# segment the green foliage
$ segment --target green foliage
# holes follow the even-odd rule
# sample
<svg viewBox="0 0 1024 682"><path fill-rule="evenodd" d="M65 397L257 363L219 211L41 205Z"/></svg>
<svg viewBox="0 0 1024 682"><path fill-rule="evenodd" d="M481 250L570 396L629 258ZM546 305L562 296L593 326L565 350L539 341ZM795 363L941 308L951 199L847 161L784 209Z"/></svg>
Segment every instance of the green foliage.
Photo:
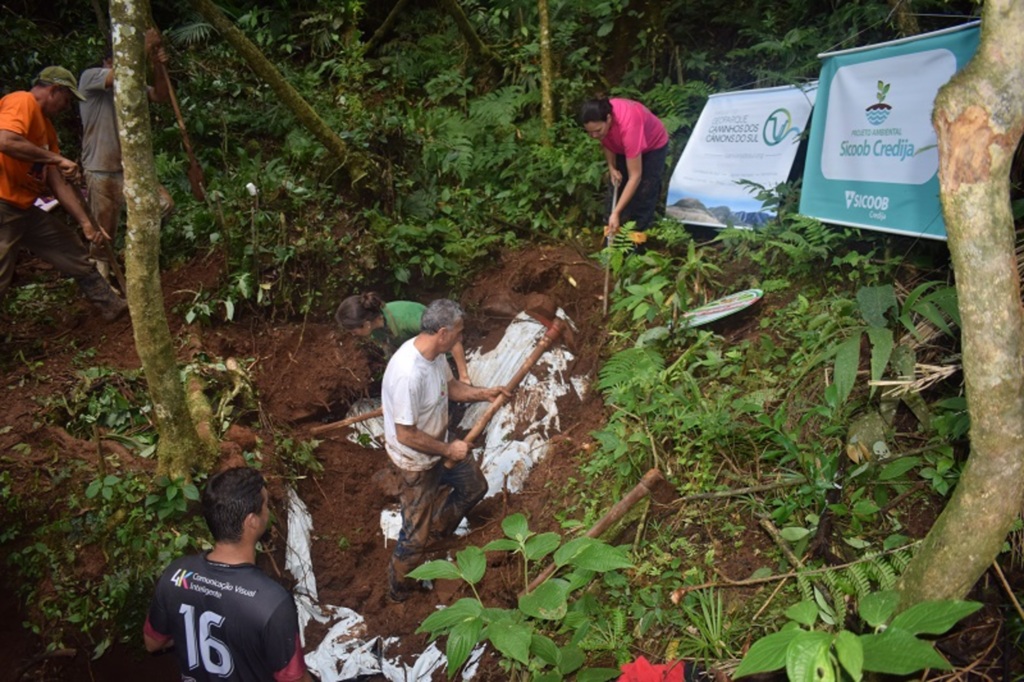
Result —
<svg viewBox="0 0 1024 682"><path fill-rule="evenodd" d="M142 626L155 577L173 557L199 549L202 520L188 506L200 498L195 484L161 477L150 484L148 477L129 472L110 473L92 481L84 490L71 490L66 498L66 506L48 510L47 520L27 532L25 546L9 554L9 564L22 583L22 597L38 607L38 618L28 623L32 630L54 646L61 646L77 631L93 642L97 657L116 641L134 640Z"/></svg>
<svg viewBox="0 0 1024 682"><path fill-rule="evenodd" d="M819 610L813 601L803 601L785 611L790 622L778 632L764 637L753 644L734 674L736 678L785 668L788 678L793 681L850 679L858 681L864 678L864 673L907 675L926 668L948 670L952 667L934 648L933 643L918 636L943 634L964 618L980 608L980 603L951 600L931 601L919 603L894 616L899 599L895 592L879 591L865 596L859 600L859 611L861 618L871 631L862 635L841 628L835 632L814 629Z"/></svg>
<svg viewBox="0 0 1024 682"><path fill-rule="evenodd" d="M932 282L927 282L918 286L909 294L901 308L892 285L885 285L860 288L857 293L859 311L866 325L855 327L850 335L830 352L835 355L834 371L839 400L844 402L853 390L860 363L860 351L862 336L866 336L871 346L870 381L879 381L890 364L896 343L890 324L903 327L910 335L921 337L918 321L923 320L948 336L954 336L954 326L959 326L959 315L956 304L955 288ZM912 374L914 363L913 350L905 346L902 350L907 359L902 361ZM898 375L903 374L900 368L896 368Z"/></svg>
<svg viewBox="0 0 1024 682"><path fill-rule="evenodd" d="M324 465L316 458L315 451L321 441L314 439L302 441L297 441L287 437L277 440L277 456L292 480L303 478L310 473L321 473Z"/></svg>
<svg viewBox="0 0 1024 682"><path fill-rule="evenodd" d="M64 395L57 398L49 405L48 418L53 422L60 424L73 436L86 441L93 441L100 432L106 437L113 438L144 455L150 454L155 440L155 433L150 420L151 406L141 370L119 371L101 367L88 367L77 372L78 382Z"/></svg>
<svg viewBox="0 0 1024 682"><path fill-rule="evenodd" d="M447 636L446 654L449 680L462 667L478 644L488 642L500 653L508 670L530 674L531 679L559 680L580 670L585 661L578 639L588 621L588 599L569 600L590 584L595 575L629 568L631 563L623 551L593 538L579 537L563 543L555 533L535 534L529 530L525 517L517 513L503 520L502 527L506 537L492 542L482 549L471 546L457 553L455 562L429 561L408 574L410 578L422 580L462 580L473 590L474 598L465 598L429 616L416 632L429 632L432 638ZM486 573L486 551L511 551L521 556L524 564L524 587L528 579L529 564L551 557L557 571L531 591L519 597L517 609L486 608L476 591L476 586ZM596 670L588 671L588 679L611 679L617 672ZM576 631L567 644L560 647L550 635ZM561 569L563 576L556 577Z"/></svg>

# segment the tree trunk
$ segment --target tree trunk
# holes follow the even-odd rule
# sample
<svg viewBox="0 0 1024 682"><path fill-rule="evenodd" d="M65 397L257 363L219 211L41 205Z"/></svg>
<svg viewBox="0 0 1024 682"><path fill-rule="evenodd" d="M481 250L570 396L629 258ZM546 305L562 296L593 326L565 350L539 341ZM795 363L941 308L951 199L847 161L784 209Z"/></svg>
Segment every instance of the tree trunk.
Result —
<svg viewBox="0 0 1024 682"><path fill-rule="evenodd" d="M543 127L542 138L545 145L549 144L549 133L554 124L554 115L552 93L553 70L552 63L548 0L538 0L541 70L541 115Z"/></svg>
<svg viewBox="0 0 1024 682"><path fill-rule="evenodd" d="M371 54L391 31L397 21L398 17L409 0L398 0L387 16L383 24L377 29L369 40L365 44L363 48L363 54Z"/></svg>
<svg viewBox="0 0 1024 682"><path fill-rule="evenodd" d="M907 37L916 35L920 33L920 28L912 7L912 0L889 0L889 4L892 9L893 18L901 36Z"/></svg>
<svg viewBox="0 0 1024 682"><path fill-rule="evenodd" d="M173 477L189 478L192 471L210 464L215 453L201 441L189 412L164 309L159 268L160 210L157 194L144 188L159 187L153 159L143 46L148 8L130 0L111 0L110 9L114 29L115 73L115 100L123 160L127 214L126 245L127 297L133 321L135 343L147 381L159 438L157 450L158 472Z"/></svg>
<svg viewBox="0 0 1024 682"><path fill-rule="evenodd" d="M496 53L481 40L473 28L468 18L456 0L440 0L440 4L453 18L474 56L485 59L497 64L500 60Z"/></svg>
<svg viewBox="0 0 1024 682"><path fill-rule="evenodd" d="M1021 509L1024 480L1024 322L1014 250L1014 228L1010 204L1009 169L1024 126L1024 4L1011 0L990 0L983 6L981 44L972 61L938 92L933 120L938 134L940 192L956 280L962 324L962 350L967 403L971 422L971 453L953 495L900 582L901 609L926 599L963 598L994 560Z"/></svg>
<svg viewBox="0 0 1024 682"><path fill-rule="evenodd" d="M369 177L375 178L371 182L377 182L376 174L370 175L373 166L368 155L351 147L326 125L314 110L284 78L276 68L250 40L221 13L211 0L189 0L190 5L206 19L242 57L255 74L270 86L281 101L313 136L321 142L338 162L353 187Z"/></svg>

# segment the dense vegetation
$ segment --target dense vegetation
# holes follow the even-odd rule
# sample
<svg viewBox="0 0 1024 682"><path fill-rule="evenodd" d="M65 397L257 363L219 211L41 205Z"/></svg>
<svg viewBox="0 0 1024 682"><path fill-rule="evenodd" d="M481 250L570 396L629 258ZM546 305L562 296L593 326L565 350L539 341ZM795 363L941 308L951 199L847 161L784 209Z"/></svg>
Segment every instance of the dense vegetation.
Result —
<svg viewBox="0 0 1024 682"><path fill-rule="evenodd" d="M162 235L165 263L222 252L227 271L216 289L197 291L184 315L197 325L255 315L277 320L330 314L323 292L373 285L395 293L413 283L456 290L499 249L555 239L593 244L601 219L603 164L572 118L578 101L600 91L641 99L667 123L676 159L709 93L816 79L818 53L900 37L899 15L885 2L550 1L556 122L549 132L541 124L536 2L461 2L476 32L498 58L471 56L442 3L410 1L391 32L366 53L362 47L384 20L391 3L338 0L318 3L239 2L221 7L338 133L373 159L373 174L349 186L337 164L198 15L182 13L179 3L155 3L153 14L168 40L179 98L211 195L206 204L191 200L179 133L171 111L153 110L158 173L176 196L180 214ZM509 667L528 675L576 670L565 661L622 662L645 650L660 659L686 655L712 661L735 661L745 643L790 621L827 631L878 624L864 612L891 588L915 548L893 506L912 495L941 500L955 484L969 428L956 367L958 315L944 248L833 228L794 213L798 182L760 190L780 218L757 233L727 230L711 239L664 220L652 232L658 248L627 258L628 240L607 249L616 287L611 312L614 345L597 379L610 413L578 482L619 495L653 466L673 477L683 495L751 488L751 492L700 509L735 524L737 511L774 529L793 556L778 563L801 570L771 604L728 602L714 586L715 549L700 553L679 531L693 509L650 522L624 562L619 552L600 572L600 590L575 597L559 619L537 619L536 633L559 646L507 653ZM8 529L0 540L31 532L38 541L14 555L13 565L27 580L67 574L51 539L66 534L99 541L100 530L117 526L124 565L149 576L166 561L160 521L181 521L192 484L105 477L96 481L72 507L83 514L44 529ZM105 38L87 5L58 1L41 17L32 3L5 7L0 80L6 90L28 86L30 75L52 62L77 70L94 61ZM88 589L63 585L76 601L50 605L47 617L95 632L100 650L134 626L129 579L116 571ZM757 286L779 302L754 333L734 344L708 331L679 329L679 311L744 286ZM105 378L109 391L65 403L60 419L86 428L97 419L130 434L141 451L151 443L131 428L146 401L130 388L134 377ZM915 2L919 30L950 27L977 10L971 3ZM562 513L567 525L589 527L600 511L596 494ZM528 556L529 530L511 522L507 547ZM295 470L316 462L301 442L285 449ZM869 434L883 434L891 452L857 450ZM193 530L180 525L172 543L176 552L191 545ZM69 120L61 139L71 147L78 136ZM217 362L191 370L225 377ZM892 387L876 382L906 375L919 377ZM23 503L0 490L9 511ZM545 542L531 562L557 549ZM8 310L32 302L9 297ZM665 608L674 593L680 608Z"/></svg>

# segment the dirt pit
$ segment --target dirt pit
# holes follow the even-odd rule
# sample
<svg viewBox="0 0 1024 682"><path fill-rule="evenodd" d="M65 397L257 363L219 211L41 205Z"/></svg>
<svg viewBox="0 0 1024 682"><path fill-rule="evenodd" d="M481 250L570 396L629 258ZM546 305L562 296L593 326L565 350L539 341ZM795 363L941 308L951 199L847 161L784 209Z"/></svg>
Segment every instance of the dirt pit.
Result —
<svg viewBox="0 0 1024 682"><path fill-rule="evenodd" d="M245 450L260 449L268 471L279 471L271 427L296 441L310 439L310 429L342 418L349 405L362 398L378 395L384 359L353 337L341 335L329 319L270 326L252 318L230 325L184 326L183 309L197 289L214 285L222 265L216 259L193 263L163 276L171 332L183 341L178 354L183 363L198 357L235 359L247 370L259 400L259 412L226 435L223 464L238 463ZM414 631L438 605L450 603L468 594L458 585L437 584L433 592L417 594L401 605L386 600L386 570L394 543L385 544L380 527L381 510L397 503L391 466L384 452L349 442L344 431L321 435L315 452L324 472L299 479L296 490L312 516L311 556L321 603L352 609L365 618L365 632L392 639L385 655L408 664L427 646L427 637ZM87 364L127 369L139 367L129 321L106 325L94 318L85 303L76 299L66 308L49 315L16 316L8 321L8 356L21 359L5 366L5 392L0 399L0 407L10 428L0 434L3 464L18 483L29 484L33 467L54 461L54 453L99 464L94 444L38 422L40 396L61 394L73 384L82 349L96 348ZM584 254L566 246L508 253L456 298L468 312L464 345L486 352L496 347L510 321L525 307L531 294L547 295L576 326L571 374L592 378L607 334L602 311L603 271ZM548 456L536 465L518 494L499 491L471 512L469 535L452 542L451 552L470 544L481 545L501 535L500 521L510 513L525 513L534 531L559 530L554 512L566 506L561 484L575 473L581 448L605 419L599 396L587 392L560 397L558 431L550 438ZM153 680L177 679L173 661L167 656L151 658L124 644L96 661L89 661L90 644L83 642L58 656L45 656L29 633L11 627L3 645L22 679L126 679L146 674ZM286 488L283 478L271 479L272 503L277 520L260 566L291 588L295 579L285 570ZM485 601L496 606L514 605L521 581L519 565L496 559L479 588ZM18 266L25 276L56 282L37 261L25 261ZM323 637L327 627L311 623L306 633L307 651ZM149 468L153 463L129 456L119 465ZM110 445L105 455L125 459L127 455ZM10 606L16 602L8 586L5 596ZM477 679L487 679L485 662ZM338 300L349 292L334 292Z"/></svg>

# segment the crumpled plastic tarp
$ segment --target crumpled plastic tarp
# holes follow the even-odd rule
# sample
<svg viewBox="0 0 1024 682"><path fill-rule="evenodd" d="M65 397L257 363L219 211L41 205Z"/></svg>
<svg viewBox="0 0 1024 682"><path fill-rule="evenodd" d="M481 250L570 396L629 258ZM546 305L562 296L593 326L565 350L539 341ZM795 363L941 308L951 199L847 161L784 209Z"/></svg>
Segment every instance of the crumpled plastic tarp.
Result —
<svg viewBox="0 0 1024 682"><path fill-rule="evenodd" d="M304 647L306 626L312 621L331 624L327 635L305 657L306 665L325 682L340 682L366 675L379 675L396 682L430 679L433 673L444 668L446 659L436 642L430 644L410 666L388 657L387 651L398 640L369 632L361 615L347 608L320 604L310 554L312 520L305 505L295 492L289 489L286 568L296 579L295 595ZM561 429L556 400L573 391L582 399L588 387L586 378L569 376L574 356L558 342L542 355L532 372L525 377L512 399L495 414L475 451L489 484L488 497L504 490L513 493L520 491L531 468L547 454L547 441ZM535 348L547 329L523 312L511 322L500 344L489 353L467 352L467 364L474 386L505 385ZM381 447L384 420L377 418L356 425L352 440L367 442L373 447ZM400 523L397 508L384 510L381 517L382 539L396 539ZM488 406L483 402L468 407L458 427L468 432ZM475 648L461 674L463 680L473 679L483 649ZM376 405L362 401L350 410L349 416L373 409ZM381 566L381 580L386 578L386 566ZM561 309L557 314L571 324Z"/></svg>

